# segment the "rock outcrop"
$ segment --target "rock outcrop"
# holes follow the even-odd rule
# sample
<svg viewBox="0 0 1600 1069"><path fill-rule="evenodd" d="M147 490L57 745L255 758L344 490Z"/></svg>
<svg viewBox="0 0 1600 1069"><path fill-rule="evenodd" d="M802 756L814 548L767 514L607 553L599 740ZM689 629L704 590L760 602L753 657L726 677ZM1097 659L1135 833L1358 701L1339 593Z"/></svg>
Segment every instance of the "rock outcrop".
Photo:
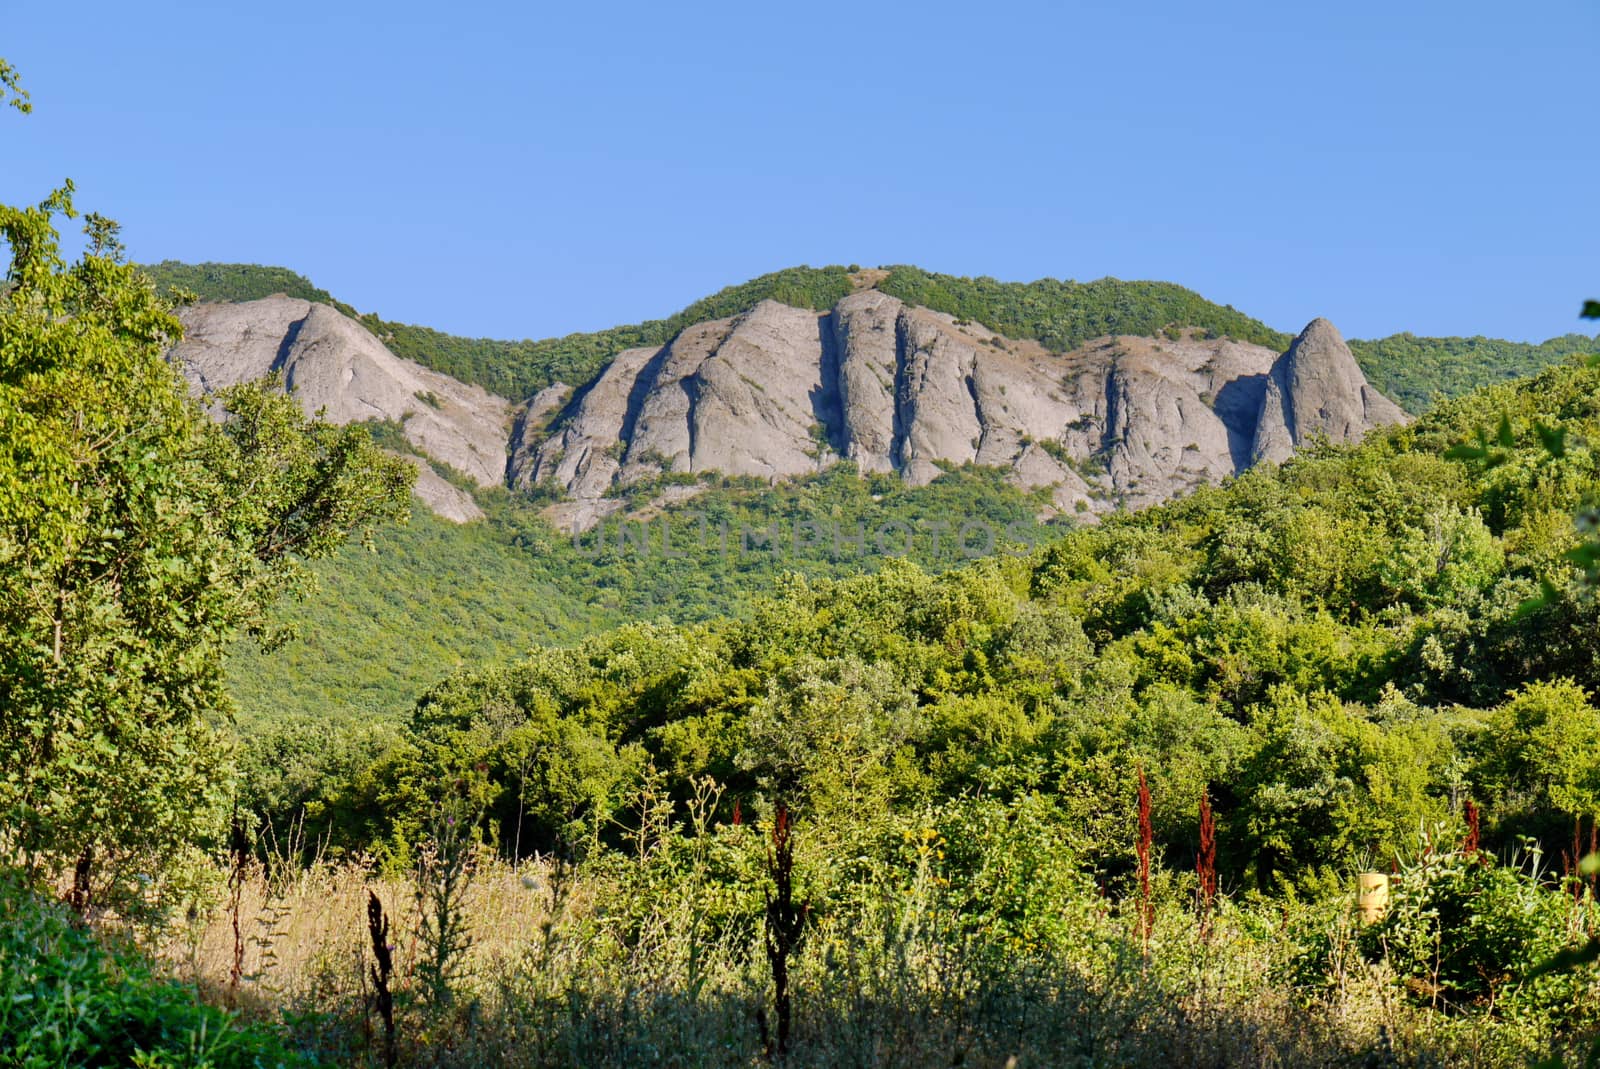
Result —
<svg viewBox="0 0 1600 1069"><path fill-rule="evenodd" d="M866 288L821 314L765 300L737 317L694 324L662 347L622 351L591 381L574 390L558 383L519 406L393 355L361 325L328 307L282 297L231 305L203 305L183 312L188 336L175 352L199 393L277 373L307 409L339 423L372 419L396 421L415 450L462 473L479 485L552 490L563 498L546 511L562 527L586 528L622 508L619 490L667 475L725 474L777 481L816 472L847 459L864 472L893 472L917 486L955 465L1002 467L1017 487L1046 490L1051 509L1086 515L1154 503L1264 462L1280 462L1313 439L1350 442L1374 427L1405 421L1402 411L1368 384L1336 329L1324 319L1313 321L1286 352L1187 331L1168 337L1104 337L1064 355ZM483 515L469 496L416 458L419 497L439 514L461 522ZM696 492L680 484L663 490L662 501Z"/></svg>
<svg viewBox="0 0 1600 1069"><path fill-rule="evenodd" d="M1399 407L1370 386L1337 329L1325 319L1317 318L1310 323L1271 369L1252 450L1252 461L1278 463L1288 458L1296 449L1320 437L1338 444L1358 440L1372 427L1405 421L1405 415Z"/></svg>
<svg viewBox="0 0 1600 1069"><path fill-rule="evenodd" d="M440 476L426 458L411 454L396 454L417 469L417 477L413 489L414 496L425 506L440 517L456 523L469 523L484 518L485 514L471 495Z"/></svg>
<svg viewBox="0 0 1600 1069"><path fill-rule="evenodd" d="M485 487L501 485L505 480L507 439L511 422L511 406L505 399L394 355L362 325L326 305L280 296L242 303L197 305L180 312L187 336L173 351L197 394L205 394L276 373L309 414L318 412L335 424L375 420L399 423L410 446ZM447 518L472 518L480 514L468 496L435 475L420 478L417 495Z"/></svg>
<svg viewBox="0 0 1600 1069"><path fill-rule="evenodd" d="M543 443L514 442L510 474L514 485L551 483L571 498L558 509L560 522L586 526L616 510L615 490L664 474L717 472L777 479L802 475L847 458L865 472L895 472L915 485L926 484L948 467L966 464L1006 468L1014 485L1049 489L1053 508L1088 514L1149 504L1238 472L1260 460L1279 461L1317 433L1346 442L1377 426L1405 420L1401 411L1369 386L1333 327L1319 319L1284 356L1260 346L1186 332L1176 338L1107 337L1063 355L868 289L848 296L827 314L810 313L766 301L742 316L695 325L661 349L623 352L573 400Z"/></svg>

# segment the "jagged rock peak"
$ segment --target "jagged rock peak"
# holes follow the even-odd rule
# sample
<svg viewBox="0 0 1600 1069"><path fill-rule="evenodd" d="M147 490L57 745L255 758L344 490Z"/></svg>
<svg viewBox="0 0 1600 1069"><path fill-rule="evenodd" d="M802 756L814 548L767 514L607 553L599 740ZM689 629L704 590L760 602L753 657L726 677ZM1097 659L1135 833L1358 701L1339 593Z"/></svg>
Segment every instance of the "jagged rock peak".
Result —
<svg viewBox="0 0 1600 1069"><path fill-rule="evenodd" d="M1321 436L1335 443L1355 442L1373 428L1407 421L1403 410L1370 386L1339 331L1329 320L1319 317L1308 324L1270 371L1252 450L1252 462L1281 463L1300 447Z"/></svg>
<svg viewBox="0 0 1600 1069"><path fill-rule="evenodd" d="M200 394L277 371L305 407L337 422L379 419L399 422L412 450L466 474L480 485L551 486L566 498L547 512L562 526L586 527L624 507L622 489L666 475L737 475L776 481L806 475L847 459L866 472L892 472L918 486L963 463L998 468L1019 488L1045 490L1050 509L1091 518L1113 509L1151 504L1240 472L1256 462L1279 462L1315 438L1352 442L1374 427L1404 421L1402 410L1371 388L1336 328L1324 318L1312 321L1285 353L1192 330L1169 330L1160 337L1104 336L1065 354L872 290L860 290L821 314L766 299L740 315L689 325L664 346L621 351L588 383L552 386L519 406L393 355L360 324L325 306L283 297L185 310L188 336L175 352ZM439 514L462 521L480 515L470 496L424 471L417 494ZM678 480L658 492L679 499L698 490Z"/></svg>
<svg viewBox="0 0 1600 1069"><path fill-rule="evenodd" d="M247 302L196 305L179 312L187 335L172 353L198 396L277 373L308 414L320 413L331 422L389 421L399 424L411 448L465 475L481 487L503 484L512 407L505 399L436 371L396 357L360 323L325 305L281 295ZM470 496L429 472L418 479L417 496L443 517L460 521L481 516Z"/></svg>
<svg viewBox="0 0 1600 1069"><path fill-rule="evenodd" d="M1090 516L1123 505L1144 505L1234 473L1247 464L1267 372L1278 354L1258 346L1188 333L1168 338L1103 338L1065 355L875 291L861 291L821 315L766 301L741 316L694 325L660 349L622 353L571 403L543 443L515 442L510 475L513 485L552 482L571 499L559 512L560 523L590 524L618 507L617 489L662 473L720 472L778 479L820 470L844 457L865 471L896 472L912 485L926 484L951 464L1002 467L1019 488L1048 488L1051 508Z"/></svg>

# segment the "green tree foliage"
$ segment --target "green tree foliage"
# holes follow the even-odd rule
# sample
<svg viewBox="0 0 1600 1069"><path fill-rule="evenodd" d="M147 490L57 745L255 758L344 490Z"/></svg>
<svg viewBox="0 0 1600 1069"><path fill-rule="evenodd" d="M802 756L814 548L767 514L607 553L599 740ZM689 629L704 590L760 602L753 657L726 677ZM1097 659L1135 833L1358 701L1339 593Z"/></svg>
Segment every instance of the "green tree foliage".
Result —
<svg viewBox="0 0 1600 1069"><path fill-rule="evenodd" d="M1585 690L1566 679L1526 683L1490 715L1479 758L1479 776L1487 791L1503 811L1554 812L1573 816L1600 817L1600 715Z"/></svg>
<svg viewBox="0 0 1600 1069"><path fill-rule="evenodd" d="M1009 337L1035 339L1053 350L1068 351L1090 339L1111 334L1153 336L1168 327L1193 327L1282 350L1291 338L1227 306L1219 306L1180 286L1159 282L1127 282L1110 277L1087 283L1046 279L1028 283L1008 283L985 277L972 278L935 274L911 266L895 266L877 288L905 301L978 322Z"/></svg>
<svg viewBox="0 0 1600 1069"><path fill-rule="evenodd" d="M317 796L338 845L405 847L440 768L487 768L493 800L487 832L498 844L616 843L630 779L652 765L680 801L708 774L753 808L780 796L830 829L831 850L874 850L875 813L912 814L974 791L1008 806L1041 792L1082 844L1073 864L1113 889L1133 873L1127 805L1137 764L1153 783L1157 846L1174 859L1192 855L1199 792L1215 801L1224 885L1322 892L1348 867L1400 858L1420 825L1453 819L1464 797L1478 798L1489 814L1484 843L1502 848L1530 829L1556 848L1595 788L1583 776L1594 715L1581 693L1600 685L1595 603L1567 556L1578 540L1571 512L1600 482L1587 441L1600 427L1600 369L1569 367L1440 406L1431 416L1350 447L1326 447L1158 508L1065 533L1030 553L990 558L941 572L895 561L866 576L791 575L731 617L623 628L501 668L463 668L431 691L394 744L352 777L358 787ZM1511 432L1496 464L1448 451L1489 413L1504 413ZM1530 429L1560 430L1568 446L1554 457ZM1536 612L1521 608L1545 584L1555 592Z"/></svg>
<svg viewBox="0 0 1600 1069"><path fill-rule="evenodd" d="M1600 338L1573 333L1535 344L1477 337L1426 338L1404 333L1374 340L1352 340L1349 346L1371 384L1410 413L1421 413L1439 400L1462 395L1483 387L1530 376L1577 356L1600 350Z"/></svg>
<svg viewBox="0 0 1600 1069"><path fill-rule="evenodd" d="M190 264L168 260L156 264L142 265L141 269L155 281L158 292L167 297L188 294L205 301L236 302L255 300L279 294L333 306L352 316L359 314L301 275L286 268L241 264L208 263Z"/></svg>
<svg viewBox="0 0 1600 1069"><path fill-rule="evenodd" d="M158 968L129 949L108 950L63 907L45 903L10 881L0 881L0 1051L4 1064L22 1069L75 1069L96 1066L133 1065L157 1069L204 1065L218 1069L270 1069L304 1064L267 1027L247 1024L200 1002L192 989L164 976Z"/></svg>
<svg viewBox="0 0 1600 1069"><path fill-rule="evenodd" d="M66 860L96 862L108 881L128 874L134 859L157 865L176 844L196 842L214 828L226 764L226 740L217 727L230 710L221 667L226 641L242 629L270 638L265 608L301 579L300 558L328 553L350 532L394 513L410 486L406 466L376 453L364 431L307 425L292 402L257 388L235 390L222 399L232 417L220 426L207 418L163 353L181 331L169 305L138 270L121 262L115 223L87 216L88 251L70 266L61 258L54 219L74 216L70 184L35 208L0 207L0 232L10 251L7 289L0 297L0 709L0 801L7 854L38 873Z"/></svg>
<svg viewBox="0 0 1600 1069"><path fill-rule="evenodd" d="M5 59L0 58L0 99L15 109L25 114L31 112L32 108L28 93L21 88L19 74Z"/></svg>

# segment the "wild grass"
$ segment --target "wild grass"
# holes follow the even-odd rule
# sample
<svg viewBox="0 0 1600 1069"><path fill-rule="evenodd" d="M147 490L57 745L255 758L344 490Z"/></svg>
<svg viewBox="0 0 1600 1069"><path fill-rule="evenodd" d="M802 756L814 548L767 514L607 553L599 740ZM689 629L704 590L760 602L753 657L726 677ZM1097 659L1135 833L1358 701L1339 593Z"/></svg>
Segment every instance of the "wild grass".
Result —
<svg viewBox="0 0 1600 1069"><path fill-rule="evenodd" d="M1464 1066L1516 1066L1567 1042L1540 1021L1492 1013L1443 1013L1417 1002L1387 964L1361 955L1349 903L1217 902L1203 920L1192 909L1191 888L1165 874L1156 879L1147 946L1142 902L1121 911L1104 898L1055 902L1064 936L1048 946L1000 945L949 911L949 893L926 868L892 894L860 893L851 909L813 918L789 965L794 1019L784 1066ZM368 898L375 893L392 922L398 1064L412 1066L757 1066L774 1059L763 1023L772 1012L773 977L764 945L761 892L742 898L679 857L670 864L648 849L626 863L572 867L480 859L458 900L468 944L445 1002L429 997L429 948L414 878L386 876L363 864L316 865L283 874L252 862L240 883L239 908L246 939L240 998L246 1014L286 1020L292 1042L304 1053L327 1064L384 1065L383 1025L374 1012ZM234 961L232 917L225 899L176 925L162 952L181 977L220 1000ZM744 833L738 846L750 857L760 837ZM1308 974L1306 945L1323 948Z"/></svg>

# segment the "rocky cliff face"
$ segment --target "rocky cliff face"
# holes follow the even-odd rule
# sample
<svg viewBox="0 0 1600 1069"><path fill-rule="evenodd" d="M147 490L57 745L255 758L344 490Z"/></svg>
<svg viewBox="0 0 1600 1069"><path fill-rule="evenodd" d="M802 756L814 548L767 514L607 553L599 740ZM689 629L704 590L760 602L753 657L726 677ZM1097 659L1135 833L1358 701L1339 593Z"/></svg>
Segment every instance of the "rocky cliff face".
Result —
<svg viewBox="0 0 1600 1069"><path fill-rule="evenodd" d="M842 460L924 485L948 467L970 464L1003 468L1019 488L1048 488L1053 509L1087 515L1150 504L1265 462L1279 462L1316 437L1343 443L1406 416L1367 384L1343 340L1326 320L1313 321L1285 354L1228 339L1107 337L1062 355L869 289L856 292L822 315L766 301L740 316L693 325L662 348L623 351L592 381L575 390L556 385L519 406L394 356L361 325L324 306L280 297L241 304L200 306L183 313L189 336L175 352L200 392L278 372L305 407L337 422L379 418L399 422L413 447L484 485L551 486L565 497L548 514L560 525L584 528L622 507L618 490L668 474L726 474L781 480L819 471ZM438 513L461 521L480 515L470 498L420 464L419 496Z"/></svg>
<svg viewBox="0 0 1600 1069"><path fill-rule="evenodd" d="M1322 436L1335 443L1357 441L1370 427L1404 422L1406 417L1397 405L1371 388L1337 329L1322 317L1309 324L1270 371L1252 452L1252 461L1283 462L1298 447Z"/></svg>
<svg viewBox="0 0 1600 1069"><path fill-rule="evenodd" d="M279 296L244 303L199 305L180 312L187 336L173 352L197 393L205 394L277 373L308 414L320 412L333 423L379 420L399 423L409 444L485 487L502 484L505 476L505 445L511 422L511 404L487 392L393 355L363 326L325 305ZM418 497L440 515L459 521L482 517L473 499L423 465L419 464Z"/></svg>
<svg viewBox="0 0 1600 1069"><path fill-rule="evenodd" d="M893 471L914 484L928 483L946 467L970 464L1005 468L1020 488L1049 487L1055 509L1092 514L1153 503L1265 461L1278 462L1316 435L1349 442L1374 427L1404 420L1402 411L1367 385L1343 341L1325 320L1315 321L1286 355L1229 339L1108 337L1062 355L870 290L853 294L822 315L765 302L740 317L697 325L661 349L623 352L564 412L554 432L540 441L516 440L509 476L515 486L552 483L572 499L558 511L562 521L585 526L616 509L615 489L667 473L723 473L776 479L807 474L848 458L865 471Z"/></svg>

